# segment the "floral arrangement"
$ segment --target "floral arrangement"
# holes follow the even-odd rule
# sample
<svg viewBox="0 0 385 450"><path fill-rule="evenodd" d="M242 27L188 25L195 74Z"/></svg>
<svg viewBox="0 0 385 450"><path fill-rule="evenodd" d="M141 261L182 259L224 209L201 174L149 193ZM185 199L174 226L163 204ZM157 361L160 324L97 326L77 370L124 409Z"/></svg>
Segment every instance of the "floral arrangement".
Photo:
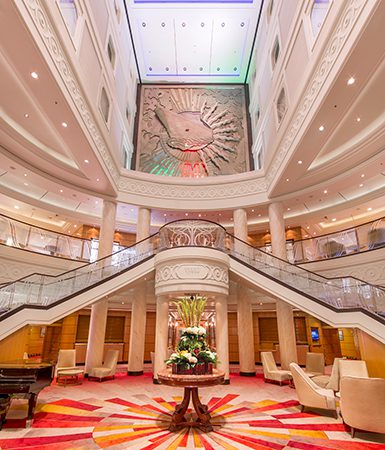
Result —
<svg viewBox="0 0 385 450"><path fill-rule="evenodd" d="M217 361L217 355L209 349L206 343L206 329L199 325L200 320L205 307L206 301L203 297L194 296L186 298L174 303L177 307L178 313L186 327L182 332L180 341L175 352L165 362L172 365L173 373L186 374L203 374L212 373L212 367Z"/></svg>

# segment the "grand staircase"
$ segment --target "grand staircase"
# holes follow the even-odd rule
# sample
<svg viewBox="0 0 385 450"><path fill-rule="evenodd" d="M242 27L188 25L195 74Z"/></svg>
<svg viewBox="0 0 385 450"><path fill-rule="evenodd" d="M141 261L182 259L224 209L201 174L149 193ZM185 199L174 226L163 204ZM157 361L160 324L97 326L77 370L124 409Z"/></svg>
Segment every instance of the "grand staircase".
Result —
<svg viewBox="0 0 385 450"><path fill-rule="evenodd" d="M182 220L167 224L154 235L132 246L99 260L76 269L54 276L43 274L34 274L11 283L0 286L0 340L23 326L29 324L46 324L51 323L73 312L89 305L121 288L125 287L154 270L154 258L155 254L179 247L202 247L226 253L229 257L231 271L247 283L316 317L336 327L358 327L385 344L385 290L352 277L340 278L326 278L287 262L255 248L227 233L223 227L212 222L193 220Z"/></svg>

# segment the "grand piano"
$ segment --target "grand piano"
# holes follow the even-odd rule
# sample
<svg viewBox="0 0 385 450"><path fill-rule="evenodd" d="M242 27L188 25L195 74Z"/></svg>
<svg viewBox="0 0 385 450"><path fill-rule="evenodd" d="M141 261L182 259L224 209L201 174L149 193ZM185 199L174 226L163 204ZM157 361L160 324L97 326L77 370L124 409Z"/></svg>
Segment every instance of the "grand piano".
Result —
<svg viewBox="0 0 385 450"><path fill-rule="evenodd" d="M28 399L28 407L27 426L31 425L38 395L43 388L50 385L53 379L54 365L50 363L42 363L19 361L7 363L0 363L0 431L4 422L11 399L11 395L15 395L19 398L23 398Z"/></svg>

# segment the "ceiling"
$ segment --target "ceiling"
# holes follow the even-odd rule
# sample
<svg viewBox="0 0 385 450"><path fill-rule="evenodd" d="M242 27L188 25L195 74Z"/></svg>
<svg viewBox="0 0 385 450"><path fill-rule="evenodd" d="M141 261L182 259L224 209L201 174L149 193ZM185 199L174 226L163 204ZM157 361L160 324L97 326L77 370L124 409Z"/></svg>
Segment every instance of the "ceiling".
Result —
<svg viewBox="0 0 385 450"><path fill-rule="evenodd" d="M259 15L263 0L195 0L176 1L172 0L125 0L127 13L141 82L146 83L245 83L257 28Z"/></svg>

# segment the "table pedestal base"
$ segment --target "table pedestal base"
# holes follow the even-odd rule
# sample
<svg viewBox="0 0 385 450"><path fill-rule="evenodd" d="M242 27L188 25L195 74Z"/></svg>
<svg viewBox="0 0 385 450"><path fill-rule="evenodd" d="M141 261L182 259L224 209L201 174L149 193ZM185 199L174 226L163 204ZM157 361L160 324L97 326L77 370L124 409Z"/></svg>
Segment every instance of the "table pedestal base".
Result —
<svg viewBox="0 0 385 450"><path fill-rule="evenodd" d="M208 411L207 406L202 404L199 399L197 387L184 387L184 397L181 403L177 405L173 414L171 423L169 427L169 431L176 431L183 427L189 426L192 427L199 427L202 431L206 432L213 431L213 427L210 422L211 417ZM187 421L185 415L186 412L190 403L190 398L191 398L197 417L197 421Z"/></svg>

